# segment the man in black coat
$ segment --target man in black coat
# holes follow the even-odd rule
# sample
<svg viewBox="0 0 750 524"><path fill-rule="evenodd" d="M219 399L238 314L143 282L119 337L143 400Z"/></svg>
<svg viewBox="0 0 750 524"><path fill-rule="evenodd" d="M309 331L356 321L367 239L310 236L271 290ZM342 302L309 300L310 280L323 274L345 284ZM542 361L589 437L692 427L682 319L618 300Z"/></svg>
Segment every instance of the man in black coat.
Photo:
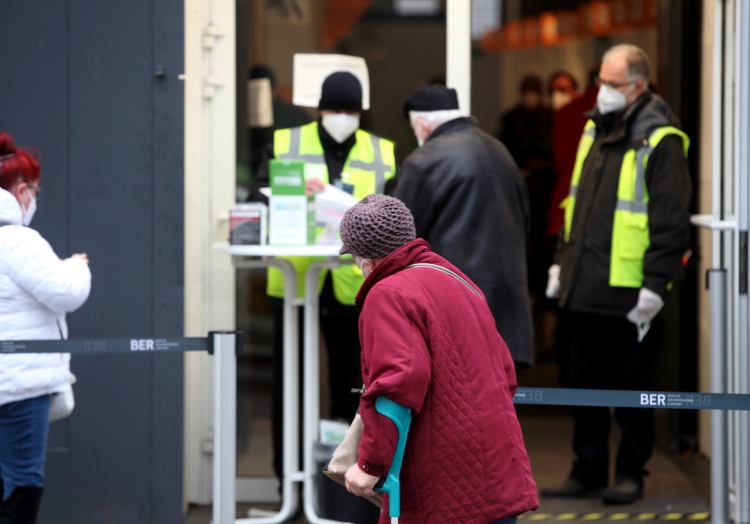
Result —
<svg viewBox="0 0 750 524"><path fill-rule="evenodd" d="M448 259L478 285L485 295L496 322L498 331L505 341L517 366L526 367L533 363L533 331L527 285L526 242L530 221L528 189L524 179L505 146L495 138L482 131L474 119L460 116L456 91L442 86L428 86L415 91L404 104L404 113L410 120L420 147L407 158L400 170L396 196L408 206L414 217L417 235L430 243L434 251Z"/></svg>
<svg viewBox="0 0 750 524"><path fill-rule="evenodd" d="M682 257L689 245L689 204L691 196L691 182L685 158L689 142L664 100L647 92L651 65L644 51L632 45L617 45L605 54L600 71L601 88L580 142L566 206L566 216L555 264L551 267L547 295L560 297L560 307L569 312L572 334L570 377L572 387L596 389L653 390L661 340L662 319L657 316L668 290L680 270ZM569 479L557 488L542 490L542 496L575 498L602 496L605 503L631 503L643 495L644 466L652 454L654 442L653 410L616 408L615 418L622 431L615 469L615 484L607 488L609 477L608 447L611 418L609 408L575 408L574 447L576 457Z"/></svg>

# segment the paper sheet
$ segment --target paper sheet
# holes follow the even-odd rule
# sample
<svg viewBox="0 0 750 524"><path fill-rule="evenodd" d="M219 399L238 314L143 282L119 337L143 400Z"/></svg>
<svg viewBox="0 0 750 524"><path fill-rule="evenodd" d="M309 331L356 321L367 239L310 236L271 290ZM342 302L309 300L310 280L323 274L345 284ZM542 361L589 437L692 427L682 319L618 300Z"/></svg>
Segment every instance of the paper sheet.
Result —
<svg viewBox="0 0 750 524"><path fill-rule="evenodd" d="M296 53L294 59L293 103L298 106L307 107L318 107L323 82L331 73L339 71L347 71L355 75L362 85L363 93L363 109L367 110L370 106L370 90L368 69L364 58L337 54L312 54Z"/></svg>

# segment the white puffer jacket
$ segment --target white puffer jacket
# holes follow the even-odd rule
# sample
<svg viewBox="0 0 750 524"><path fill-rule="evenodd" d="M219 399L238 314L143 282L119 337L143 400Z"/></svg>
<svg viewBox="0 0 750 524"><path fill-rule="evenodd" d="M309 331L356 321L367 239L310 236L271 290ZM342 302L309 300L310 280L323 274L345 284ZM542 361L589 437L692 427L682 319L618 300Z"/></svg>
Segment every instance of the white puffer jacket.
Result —
<svg viewBox="0 0 750 524"><path fill-rule="evenodd" d="M74 311L86 301L90 292L91 276L87 263L77 259L59 260L51 247L36 231L22 225L22 212L18 201L7 191L0 189L0 340L34 340L67 338L66 313ZM30 354L0 355L0 405L59 391L69 382L69 354Z"/></svg>

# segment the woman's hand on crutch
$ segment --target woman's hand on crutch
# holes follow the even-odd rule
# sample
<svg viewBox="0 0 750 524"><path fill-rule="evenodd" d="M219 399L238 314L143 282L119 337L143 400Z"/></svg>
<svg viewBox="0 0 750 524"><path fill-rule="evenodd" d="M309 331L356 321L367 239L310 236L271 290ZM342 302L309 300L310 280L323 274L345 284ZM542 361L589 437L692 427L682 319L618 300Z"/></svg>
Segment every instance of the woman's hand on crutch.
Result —
<svg viewBox="0 0 750 524"><path fill-rule="evenodd" d="M358 464L355 464L350 467L345 476L345 483L348 491L358 496L377 496L373 489L380 479L380 477L372 476L364 472L359 468Z"/></svg>

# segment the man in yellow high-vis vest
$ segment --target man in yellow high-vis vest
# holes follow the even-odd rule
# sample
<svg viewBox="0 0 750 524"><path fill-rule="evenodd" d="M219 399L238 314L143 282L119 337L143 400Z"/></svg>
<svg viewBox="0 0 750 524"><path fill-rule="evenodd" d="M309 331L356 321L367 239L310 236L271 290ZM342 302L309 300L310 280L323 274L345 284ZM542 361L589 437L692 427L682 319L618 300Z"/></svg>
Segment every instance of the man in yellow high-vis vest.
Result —
<svg viewBox="0 0 750 524"><path fill-rule="evenodd" d="M680 270L682 257L689 246L689 204L691 197L691 180L686 161L689 143L665 101L647 91L651 65L644 51L633 45L616 45L604 55L599 77L601 85L595 109L591 111L579 144L568 198L564 201L565 219L555 263L551 268L547 296L558 298L571 323L572 341L569 382L576 388L597 389L653 390L661 342L662 320L658 315L667 293ZM541 490L544 497L602 497L605 503L626 504L643 497L644 466L651 456L654 443L653 410L616 408L615 418L622 431L615 469L615 483L610 486L608 445L611 420L609 408L576 408L573 446L576 456L570 477L559 487Z"/></svg>
<svg viewBox="0 0 750 524"><path fill-rule="evenodd" d="M300 127L275 131L273 145L267 152L255 180L251 198L260 199L259 188L268 185L268 163L269 159L296 160L321 165L321 177L306 181L308 194L324 188L325 183L334 185L360 199L370 194L391 192L396 170L394 143L359 128L363 96L360 81L350 72L334 72L326 78L322 87L318 120ZM346 264L320 276L320 321L328 352L328 370L331 393L331 418L351 421L357 410L359 397L351 393L352 389L360 389L362 385L358 328L358 315L354 300L364 279L359 268L352 264ZM283 359L282 339L284 282L280 270L269 269L267 291L275 313L274 350L274 392L273 399L274 467L280 478L282 470L282 379ZM305 272L314 259L303 257L288 257L298 272L298 295L304 296Z"/></svg>

